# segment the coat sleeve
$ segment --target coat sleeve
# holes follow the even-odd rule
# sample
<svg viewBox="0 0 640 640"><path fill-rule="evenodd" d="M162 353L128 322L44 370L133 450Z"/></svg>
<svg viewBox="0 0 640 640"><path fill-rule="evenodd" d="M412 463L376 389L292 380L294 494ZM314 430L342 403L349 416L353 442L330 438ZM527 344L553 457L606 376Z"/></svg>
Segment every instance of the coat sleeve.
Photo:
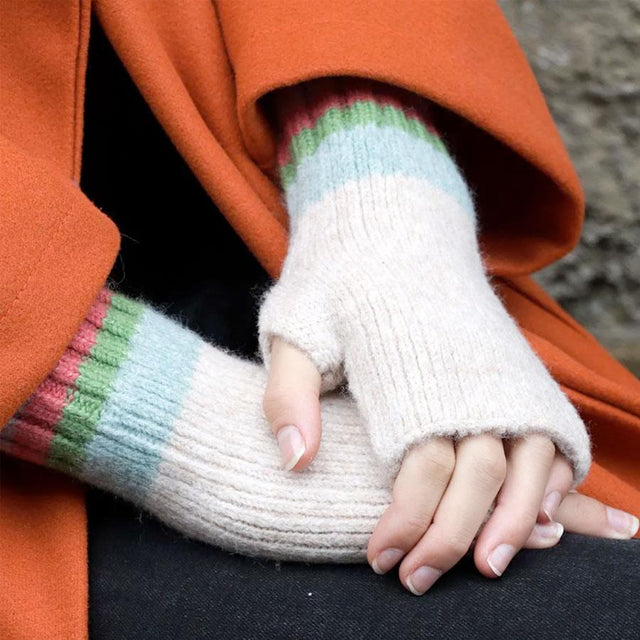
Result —
<svg viewBox="0 0 640 640"><path fill-rule="evenodd" d="M359 76L390 83L415 92L442 106L439 125L476 195L482 231L481 240L490 270L500 275L528 274L554 261L574 247L580 235L584 206L582 189L531 68L498 5L491 0L464 0L429 2L374 0L327 0L321 3L298 0L262 0L257 7L253 0L216 1L217 13L235 80L238 116L244 142L254 160L265 172L275 175L275 136L261 98L276 89L321 76Z"/></svg>
<svg viewBox="0 0 640 640"><path fill-rule="evenodd" d="M62 177L54 167L25 153L22 149L0 136L0 429L55 365L83 320L95 297L107 278L119 247L119 234L114 224L91 203L70 179Z"/></svg>

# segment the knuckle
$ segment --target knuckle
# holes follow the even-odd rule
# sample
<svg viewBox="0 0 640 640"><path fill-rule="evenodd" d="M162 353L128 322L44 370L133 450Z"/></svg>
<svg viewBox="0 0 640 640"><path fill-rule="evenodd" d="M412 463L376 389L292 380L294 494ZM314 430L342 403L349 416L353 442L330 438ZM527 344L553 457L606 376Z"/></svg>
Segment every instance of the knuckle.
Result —
<svg viewBox="0 0 640 640"><path fill-rule="evenodd" d="M470 547L473 537L465 534L464 532L455 532L446 537L442 543L441 548L448 558L461 558L466 554Z"/></svg>
<svg viewBox="0 0 640 640"><path fill-rule="evenodd" d="M445 564L454 562L460 559L468 552L474 537L474 533L462 527L445 527L444 523L435 521L429 533L432 541L430 545L436 555L440 556Z"/></svg>
<svg viewBox="0 0 640 640"><path fill-rule="evenodd" d="M428 476L443 480L448 480L452 474L455 467L456 458L454 448L450 445L437 443L431 446L423 447L418 454L418 460L420 467Z"/></svg>
<svg viewBox="0 0 640 640"><path fill-rule="evenodd" d="M554 456L556 448L554 442L547 437L541 434L532 434L526 437L526 443L528 448L535 454L540 456L540 457L552 459Z"/></svg>
<svg viewBox="0 0 640 640"><path fill-rule="evenodd" d="M538 507L534 504L523 509L517 521L522 529L527 532L527 536L529 534L535 525L538 515Z"/></svg>
<svg viewBox="0 0 640 640"><path fill-rule="evenodd" d="M431 522L433 514L428 502L415 499L395 490L391 507L393 511L392 516L394 521L404 533L410 536L414 534L422 535Z"/></svg>
<svg viewBox="0 0 640 640"><path fill-rule="evenodd" d="M517 505L513 505L513 508L508 508L508 519L505 524L505 530L504 535L512 539L527 537L530 533L535 525L538 515L539 505L529 502L524 502Z"/></svg>
<svg viewBox="0 0 640 640"><path fill-rule="evenodd" d="M266 417L271 420L279 417L288 410L294 397L292 391L284 387L276 386L268 386L263 397L262 406Z"/></svg>
<svg viewBox="0 0 640 640"><path fill-rule="evenodd" d="M536 523L536 516L526 515L522 514L519 520L515 522L509 527L505 527L501 532L503 540L509 541L517 546L519 545L523 545L533 531Z"/></svg>
<svg viewBox="0 0 640 640"><path fill-rule="evenodd" d="M479 478L487 481L491 485L501 483L505 480L507 472L507 467L506 458L503 452L495 451L491 451L481 452L474 454L472 465L475 472Z"/></svg>
<svg viewBox="0 0 640 640"><path fill-rule="evenodd" d="M522 535L529 534L535 525L537 520L538 512L534 505L528 505L513 513L512 528L514 532L521 532Z"/></svg>
<svg viewBox="0 0 640 640"><path fill-rule="evenodd" d="M430 517L417 512L406 516L402 523L402 528L406 536L411 539L414 540L422 536L426 530L430 522Z"/></svg>

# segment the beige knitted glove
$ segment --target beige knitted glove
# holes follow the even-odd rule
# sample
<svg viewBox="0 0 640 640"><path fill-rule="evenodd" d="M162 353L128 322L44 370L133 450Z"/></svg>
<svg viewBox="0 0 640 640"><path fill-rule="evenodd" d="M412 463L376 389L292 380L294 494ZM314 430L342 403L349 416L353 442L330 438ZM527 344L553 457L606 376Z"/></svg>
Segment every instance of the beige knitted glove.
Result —
<svg viewBox="0 0 640 640"><path fill-rule="evenodd" d="M149 306L105 289L101 292L66 352L53 370L0 433L0 452L54 468L134 502L186 535L235 552L277 559L336 562L364 562L371 532L392 498L388 480L374 455L352 398L334 392L322 400L322 415L325 431L324 447L309 470L293 475L283 470L260 404L267 376L262 366L230 355Z"/></svg>
<svg viewBox="0 0 640 640"><path fill-rule="evenodd" d="M287 150L281 153L281 173L291 224L290 246L281 277L264 299L259 320L261 354L268 366L272 337L278 336L308 353L322 375L323 391L333 387L346 377L366 424L376 456L395 474L408 448L434 436L462 437L487 431L506 439L536 432L546 434L574 466L574 488L586 477L590 464L590 442L584 423L497 298L484 271L478 244L472 195L455 163L428 122L427 112L401 102L395 94L354 94L329 81L327 93L314 94L301 85L284 97L295 115L288 118Z"/></svg>

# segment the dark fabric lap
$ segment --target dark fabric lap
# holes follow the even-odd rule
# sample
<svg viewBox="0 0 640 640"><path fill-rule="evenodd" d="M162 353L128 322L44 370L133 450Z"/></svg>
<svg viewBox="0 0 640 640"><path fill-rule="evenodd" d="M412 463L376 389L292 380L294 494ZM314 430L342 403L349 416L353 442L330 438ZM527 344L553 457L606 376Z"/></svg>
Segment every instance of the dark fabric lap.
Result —
<svg viewBox="0 0 640 640"><path fill-rule="evenodd" d="M91 640L145 639L158 637L179 640L233 638L269 640L301 638L334 640L340 638L366 639L431 638L498 639L517 638L634 639L638 637L638 593L640 585L640 541L605 540L567 533L557 547L547 550L522 550L501 578L492 580L479 575L469 554L422 597L413 596L402 587L395 571L379 577L366 565L319 565L248 558L188 540L120 500L94 490L89 499L90 543Z"/></svg>

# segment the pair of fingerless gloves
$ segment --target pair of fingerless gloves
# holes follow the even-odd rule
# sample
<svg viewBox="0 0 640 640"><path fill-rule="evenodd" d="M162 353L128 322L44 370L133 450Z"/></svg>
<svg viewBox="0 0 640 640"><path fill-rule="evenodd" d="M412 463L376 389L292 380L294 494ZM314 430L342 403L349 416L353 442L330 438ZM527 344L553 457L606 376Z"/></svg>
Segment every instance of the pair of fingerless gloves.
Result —
<svg viewBox="0 0 640 640"><path fill-rule="evenodd" d="M282 470L276 443L260 408L267 378L265 367L228 354L151 307L104 288L59 363L0 433L0 449L9 454L58 469L133 501L186 534L233 551L281 559L342 562L364 561L369 537L391 499L391 483L408 449L434 436L459 437L489 432L506 439L543 432L574 465L574 489L584 480L591 462L589 435L578 414L528 344L492 289L478 246L473 195L434 124L430 103L404 90L357 78L325 78L283 89L273 95L278 131L278 168L290 223L290 246L280 279L262 300L259 323L260 349L267 369L273 338L277 336L307 352L322 376L323 443L310 468L298 474ZM346 381L350 392L335 390Z"/></svg>

